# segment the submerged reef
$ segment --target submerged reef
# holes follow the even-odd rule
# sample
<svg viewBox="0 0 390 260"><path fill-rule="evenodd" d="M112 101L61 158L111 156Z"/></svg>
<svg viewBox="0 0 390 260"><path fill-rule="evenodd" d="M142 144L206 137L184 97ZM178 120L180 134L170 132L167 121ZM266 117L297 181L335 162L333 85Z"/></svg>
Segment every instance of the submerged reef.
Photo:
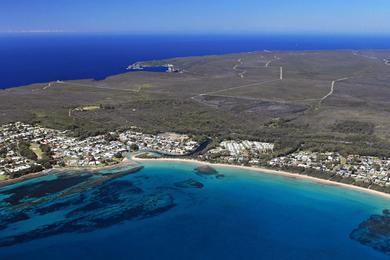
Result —
<svg viewBox="0 0 390 260"><path fill-rule="evenodd" d="M189 179L184 181L174 183L176 184L175 185L175 186L181 188L196 188L200 189L204 187L204 185L200 182L197 181L193 179Z"/></svg>
<svg viewBox="0 0 390 260"><path fill-rule="evenodd" d="M92 172L64 170L0 187L0 243L0 247L6 247L52 236L67 233L81 233L90 232L132 220L140 220L158 216L178 206L178 201L183 201L183 196L187 196L187 199L193 199L193 189L202 189L205 185L199 181L200 177L194 176L183 179L161 180L144 172L133 174L144 168L141 166L123 165L114 169L104 169ZM221 175L213 168L207 166L198 168L197 173L201 176L212 176L216 178Z"/></svg>
<svg viewBox="0 0 390 260"><path fill-rule="evenodd" d="M35 199L44 197L48 195L60 192L84 182L91 178L93 174L58 174L55 179L49 180L43 180L39 182L19 186L2 192L3 195L11 195L3 201L12 205L17 205L22 202L26 202L31 199Z"/></svg>
<svg viewBox="0 0 390 260"><path fill-rule="evenodd" d="M390 210L385 209L381 215L373 215L368 219L363 222L355 229L350 233L350 238L359 242L364 245L369 246L376 250L390 255Z"/></svg>
<svg viewBox="0 0 390 260"><path fill-rule="evenodd" d="M224 178L224 176L223 174L219 174L217 170L214 168L208 165L203 165L194 169L195 173L200 176L205 177L209 176L213 176L218 179L220 179Z"/></svg>
<svg viewBox="0 0 390 260"><path fill-rule="evenodd" d="M3 187L0 190L0 229L2 233L0 240L0 247L9 246L33 240L63 233L76 232L89 232L101 228L110 226L127 220L147 218L161 214L176 206L170 188L157 188L146 192L129 180L120 178L135 172L134 168L130 170L125 169L113 174L101 173L59 172L49 176L40 177L36 179ZM58 218L50 218L36 226L27 226L21 230L14 230L12 225L54 212L60 213Z"/></svg>
<svg viewBox="0 0 390 260"><path fill-rule="evenodd" d="M155 216L164 212L174 207L173 197L163 191L151 194L143 194L142 190L133 186L131 182L125 181L115 181L104 185L93 192L77 200L68 201L70 205L77 207L70 207L64 218L56 222L41 226L35 229L25 232L6 237L0 239L0 246L10 246L19 243L63 233L76 232L89 232L101 228L107 227L127 220L145 218ZM42 214L42 208L36 208L32 212ZM55 209L60 204L56 203L52 205ZM62 201L60 208L67 205Z"/></svg>
<svg viewBox="0 0 390 260"><path fill-rule="evenodd" d="M195 167L195 172L199 175L217 175L218 173L218 171L212 167L208 165L203 165L201 166L200 166L196 168Z"/></svg>
<svg viewBox="0 0 390 260"><path fill-rule="evenodd" d="M212 167L208 165L203 165L201 166L200 166L196 168L195 169L196 172L201 175L214 175L218 174L218 171Z"/></svg>

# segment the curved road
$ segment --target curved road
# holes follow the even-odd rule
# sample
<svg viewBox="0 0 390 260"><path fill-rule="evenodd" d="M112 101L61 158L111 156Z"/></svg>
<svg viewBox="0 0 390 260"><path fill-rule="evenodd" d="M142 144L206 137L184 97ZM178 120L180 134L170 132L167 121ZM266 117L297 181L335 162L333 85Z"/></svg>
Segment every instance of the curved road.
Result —
<svg viewBox="0 0 390 260"><path fill-rule="evenodd" d="M350 79L349 77L344 77L346 78L342 78L332 81L331 86L330 92L323 97L321 98L319 103L321 104L324 100L331 96L334 92L335 86L337 81L338 82L344 81Z"/></svg>

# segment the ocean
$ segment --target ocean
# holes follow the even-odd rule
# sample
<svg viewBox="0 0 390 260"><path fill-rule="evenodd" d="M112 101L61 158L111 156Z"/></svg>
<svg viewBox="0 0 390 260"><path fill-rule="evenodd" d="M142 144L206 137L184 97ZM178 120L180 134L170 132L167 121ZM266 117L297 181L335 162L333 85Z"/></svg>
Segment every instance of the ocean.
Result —
<svg viewBox="0 0 390 260"><path fill-rule="evenodd" d="M316 50L353 49L383 49L390 48L390 36L351 36L329 35L196 35L179 36L175 35L143 35L105 34L33 33L31 34L0 34L0 89L42 82L90 78L99 80L108 76L125 72L128 65L138 61L190 56L220 54L268 50Z"/></svg>
<svg viewBox="0 0 390 260"><path fill-rule="evenodd" d="M106 170L97 174L79 173L55 174L0 188L0 204L2 217L0 223L0 259L203 259L388 259L389 255L350 238L351 232L372 215L379 214L390 205L389 200L360 192L322 184L228 167L215 167L218 173L204 174L193 171L199 165L190 163L156 161L143 163L144 168L136 173L122 174L123 170Z"/></svg>
<svg viewBox="0 0 390 260"><path fill-rule="evenodd" d="M142 170L136 173L128 174L122 169L91 174L87 172L61 172L16 184L0 188L0 259L190 259L389 259L385 252L389 247L381 248L388 237L372 236L367 240L365 227L377 222L366 222L373 219L378 220L390 218L381 211L390 208L389 200L364 193L306 181L230 168L218 167L218 174L211 175L197 174L194 170L195 164L159 162L147 162ZM358 36L282 36L278 35L246 36L140 36L96 34L8 34L0 35L0 89L40 82L89 78L99 80L111 75L125 72L128 65L138 61L188 56L271 50L390 49L390 37Z"/></svg>

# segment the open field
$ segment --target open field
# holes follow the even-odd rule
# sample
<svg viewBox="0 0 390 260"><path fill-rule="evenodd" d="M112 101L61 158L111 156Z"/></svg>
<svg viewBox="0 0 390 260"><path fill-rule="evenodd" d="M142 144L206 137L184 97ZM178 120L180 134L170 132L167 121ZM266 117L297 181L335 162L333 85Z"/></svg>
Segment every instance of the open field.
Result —
<svg viewBox="0 0 390 260"><path fill-rule="evenodd" d="M0 91L0 123L15 121L38 122L48 127L73 130L80 135L94 134L112 129L125 128L133 125L141 127L150 132L172 131L224 138L234 136L276 142L282 152L304 145L309 148L357 152L382 155L390 153L390 82L390 51L351 51L295 52L263 52L245 53L217 56L192 57L158 61L142 62L146 65L172 64L184 73L131 72L113 76L101 81L81 80L37 84Z"/></svg>
<svg viewBox="0 0 390 260"><path fill-rule="evenodd" d="M36 154L38 159L42 159L44 155L44 154L39 145L35 143L31 143L33 144L30 144L30 149Z"/></svg>

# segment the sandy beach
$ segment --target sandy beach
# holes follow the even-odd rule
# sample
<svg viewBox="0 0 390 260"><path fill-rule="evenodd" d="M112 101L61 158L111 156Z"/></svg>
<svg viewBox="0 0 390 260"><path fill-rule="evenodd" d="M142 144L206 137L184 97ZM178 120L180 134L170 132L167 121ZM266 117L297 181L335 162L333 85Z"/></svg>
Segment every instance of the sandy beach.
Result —
<svg viewBox="0 0 390 260"><path fill-rule="evenodd" d="M136 162L149 161L149 162L154 161L160 161L190 163L200 164L220 167L235 168L245 170L258 172L259 173L276 175L296 179L311 181L319 184L336 186L356 191L366 193L377 196L380 196L390 200L390 194L352 185L318 178L313 177L289 172L270 169L258 167L252 166L254 167L247 166L233 165L216 163L212 163L191 159L174 159L168 158L146 159L134 157L131 159Z"/></svg>
<svg viewBox="0 0 390 260"><path fill-rule="evenodd" d="M18 178L0 181L0 187L7 185L42 176L49 174L52 171L67 171L71 170L76 171L84 171L95 172L103 170L113 169L118 167L122 167L128 165L132 165L137 166L133 163L150 162L156 162L161 161L183 163L201 164L225 168L233 168L245 170L252 171L264 174L269 174L287 177L288 178L304 180L310 181L319 184L336 186L360 192L362 192L377 196L380 196L390 200L390 194L361 187L353 185L332 181L313 177L296 173L293 173L285 171L270 169L252 166L245 166L225 164L217 163L213 163L192 159L163 158L145 159L134 156L130 159L125 159L120 163L113 165L101 167L84 167L86 168L78 167L62 168L45 170L41 172L33 173L22 176Z"/></svg>

